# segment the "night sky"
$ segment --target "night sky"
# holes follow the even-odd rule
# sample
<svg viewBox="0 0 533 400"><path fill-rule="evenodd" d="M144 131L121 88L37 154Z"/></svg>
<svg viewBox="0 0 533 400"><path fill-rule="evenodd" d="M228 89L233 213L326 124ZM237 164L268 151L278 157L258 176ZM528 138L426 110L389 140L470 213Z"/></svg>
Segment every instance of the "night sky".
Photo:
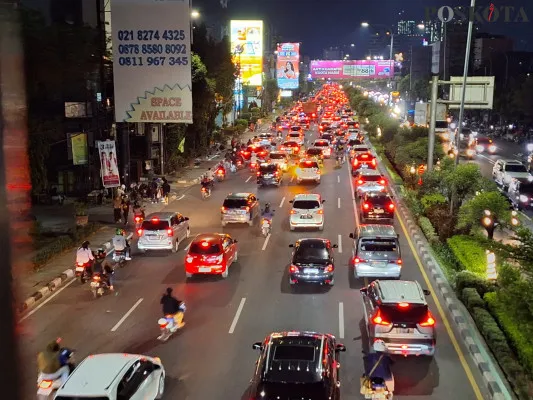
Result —
<svg viewBox="0 0 533 400"><path fill-rule="evenodd" d="M359 25L364 21L371 23L392 25L399 19L422 21L426 14L426 7L470 5L470 0L330 0L326 1L314 0L228 0L228 13L231 19L262 19L273 26L284 42L302 42L302 54L317 58L321 57L323 48L355 43L356 50L352 56L361 57L366 54L366 46L369 32ZM515 50L533 51L533 0L492 0L497 9L507 6L514 6L516 10L522 6L529 22L504 22L503 11L496 22L481 24L479 31L507 35L514 39ZM193 8L198 9L207 23L222 17L222 8L217 0L193 0ZM477 0L475 4L481 8L489 7L491 1ZM513 20L517 11L511 14Z"/></svg>

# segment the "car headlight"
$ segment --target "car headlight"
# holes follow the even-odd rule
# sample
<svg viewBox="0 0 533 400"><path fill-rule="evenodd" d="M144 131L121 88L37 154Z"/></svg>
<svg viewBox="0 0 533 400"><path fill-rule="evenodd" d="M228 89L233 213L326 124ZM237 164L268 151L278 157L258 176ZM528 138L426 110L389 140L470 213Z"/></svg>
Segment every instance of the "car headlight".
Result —
<svg viewBox="0 0 533 400"><path fill-rule="evenodd" d="M484 151L484 147L480 145L478 145L477 147L476 145L476 149L478 152L482 152Z"/></svg>
<svg viewBox="0 0 533 400"><path fill-rule="evenodd" d="M519 198L520 201L525 203L528 202L529 198L528 197L524 195L520 195Z"/></svg>
<svg viewBox="0 0 533 400"><path fill-rule="evenodd" d="M489 148L489 152L494 153L496 150L496 146L494 145L490 145Z"/></svg>
<svg viewBox="0 0 533 400"><path fill-rule="evenodd" d="M472 149L467 149L466 153L468 157L469 155L470 157L475 155L475 151Z"/></svg>

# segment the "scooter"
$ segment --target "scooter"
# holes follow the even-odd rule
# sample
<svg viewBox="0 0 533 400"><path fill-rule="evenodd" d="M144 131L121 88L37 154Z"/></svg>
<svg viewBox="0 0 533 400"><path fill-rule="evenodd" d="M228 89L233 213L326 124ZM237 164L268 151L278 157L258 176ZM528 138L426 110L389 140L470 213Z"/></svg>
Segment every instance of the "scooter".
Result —
<svg viewBox="0 0 533 400"><path fill-rule="evenodd" d="M93 276L90 286L91 286L91 291L93 295L94 298L98 298L98 297L102 296L109 287L107 283L106 277L102 275L99 273L95 273Z"/></svg>
<svg viewBox="0 0 533 400"><path fill-rule="evenodd" d="M262 234L265 238L266 237L271 233L271 220L264 218L263 217L261 225Z"/></svg>
<svg viewBox="0 0 533 400"><path fill-rule="evenodd" d="M144 220L144 215L142 214L136 214L135 216L134 214L135 228L136 230L140 229Z"/></svg>
<svg viewBox="0 0 533 400"><path fill-rule="evenodd" d="M201 195L203 200L205 200L211 196L211 190L210 188L206 186L202 186L201 189Z"/></svg>
<svg viewBox="0 0 533 400"><path fill-rule="evenodd" d="M223 168L219 167L216 171L216 178L219 183L225 179L225 170Z"/></svg>
<svg viewBox="0 0 533 400"><path fill-rule="evenodd" d="M250 171L255 173L258 168L258 163L256 162L250 162Z"/></svg>
<svg viewBox="0 0 533 400"><path fill-rule="evenodd" d="M55 391L61 387L64 382L60 379L52 380L44 379L44 375L40 373L37 380L37 398L40 400L48 400ZM60 359L65 360L69 368L69 374L71 374L75 368L74 361L74 350L67 348L62 348L60 351Z"/></svg>
<svg viewBox="0 0 533 400"><path fill-rule="evenodd" d="M116 269L117 267L121 267L125 264L126 260L126 251L124 250L115 250L113 254L113 260L115 264L113 268Z"/></svg>
<svg viewBox="0 0 533 400"><path fill-rule="evenodd" d="M244 163L243 163L242 159L238 159L235 164L237 169L242 169L244 167Z"/></svg>
<svg viewBox="0 0 533 400"><path fill-rule="evenodd" d="M92 275L91 268L91 264L92 263L89 262L85 263L76 263L75 270L75 275L81 284L83 284L88 280L90 279Z"/></svg>
<svg viewBox="0 0 533 400"><path fill-rule="evenodd" d="M171 335L183 327L184 323L183 322L181 327L175 324L174 315L165 315L165 317L159 319L158 322L160 329L161 333L157 339L161 341L167 341ZM184 302L182 302L178 310L184 314L187 308Z"/></svg>

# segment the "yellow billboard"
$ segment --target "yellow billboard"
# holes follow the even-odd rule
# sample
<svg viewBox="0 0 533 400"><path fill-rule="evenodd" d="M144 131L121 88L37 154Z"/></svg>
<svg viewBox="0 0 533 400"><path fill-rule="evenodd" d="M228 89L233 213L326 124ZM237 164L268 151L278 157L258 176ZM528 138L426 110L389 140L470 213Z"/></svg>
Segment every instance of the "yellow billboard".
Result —
<svg viewBox="0 0 533 400"><path fill-rule="evenodd" d="M231 50L234 62L240 70L241 82L242 86L262 86L263 58L263 21L259 20L231 20L230 29Z"/></svg>

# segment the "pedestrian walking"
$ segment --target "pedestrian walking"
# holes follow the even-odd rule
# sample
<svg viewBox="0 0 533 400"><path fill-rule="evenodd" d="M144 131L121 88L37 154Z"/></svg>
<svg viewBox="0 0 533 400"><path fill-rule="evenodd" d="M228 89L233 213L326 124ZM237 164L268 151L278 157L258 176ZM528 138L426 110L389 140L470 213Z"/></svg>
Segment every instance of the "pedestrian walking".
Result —
<svg viewBox="0 0 533 400"><path fill-rule="evenodd" d="M127 225L128 221L130 207L130 203L128 198L127 196L123 196L122 201L122 211L124 220L124 224Z"/></svg>
<svg viewBox="0 0 533 400"><path fill-rule="evenodd" d="M114 215L114 219L115 223L120 223L121 219L122 205L122 200L120 196L118 195L114 198L113 203Z"/></svg>
<svg viewBox="0 0 533 400"><path fill-rule="evenodd" d="M163 182L162 187L162 191L164 199L165 204L168 204L169 198L170 188L171 190L170 185L165 177L163 177L162 180Z"/></svg>

